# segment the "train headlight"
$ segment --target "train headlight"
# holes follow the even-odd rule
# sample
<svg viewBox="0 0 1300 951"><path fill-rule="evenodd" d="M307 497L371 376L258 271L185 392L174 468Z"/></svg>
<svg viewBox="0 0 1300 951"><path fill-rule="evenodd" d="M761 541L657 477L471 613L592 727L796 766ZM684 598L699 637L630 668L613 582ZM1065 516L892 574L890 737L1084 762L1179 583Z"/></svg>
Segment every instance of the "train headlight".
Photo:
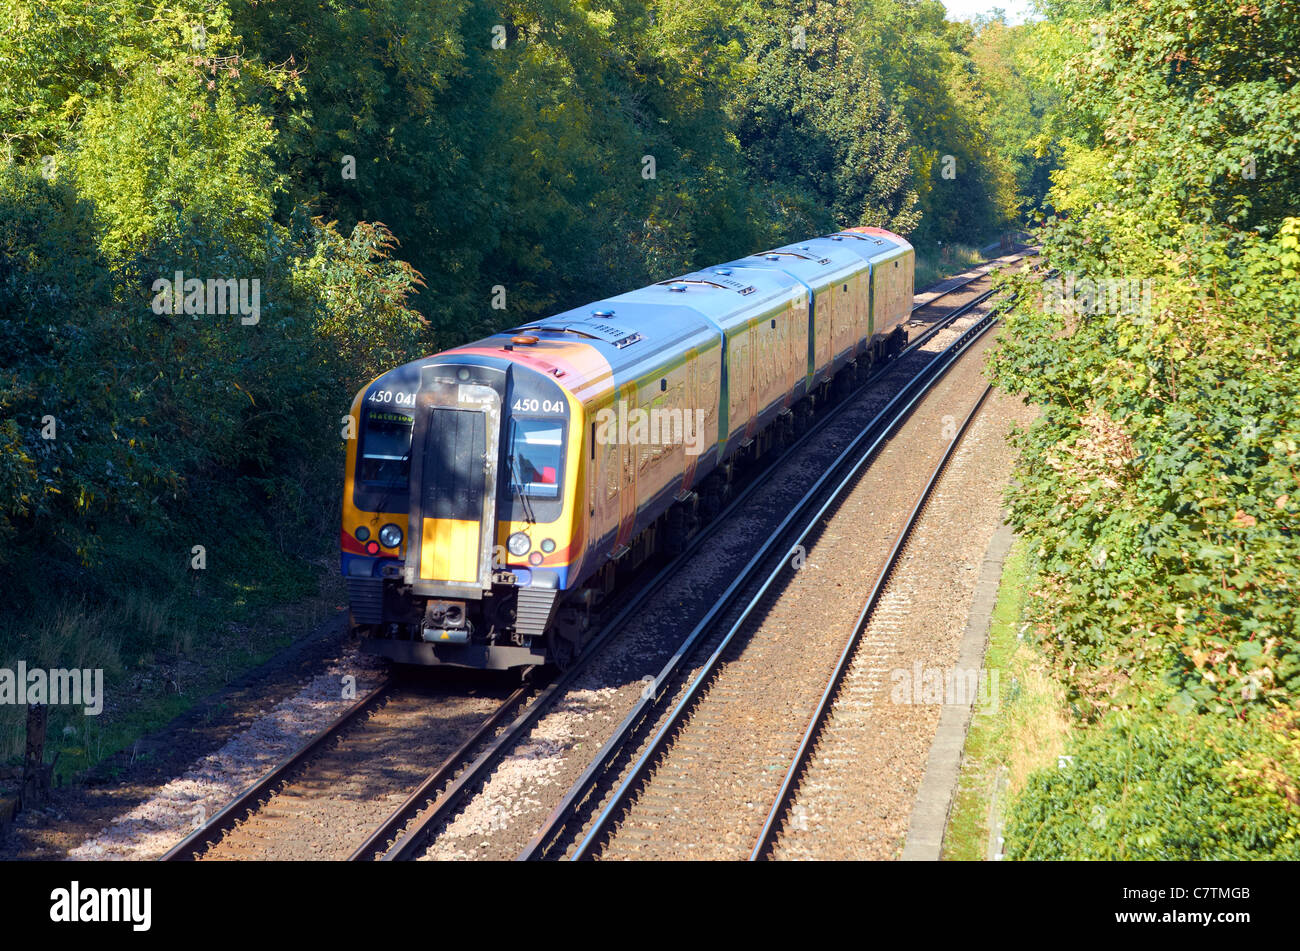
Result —
<svg viewBox="0 0 1300 951"><path fill-rule="evenodd" d="M354 534L357 540L363 543L369 540L370 536L370 531L366 526L362 525L357 528Z"/></svg>
<svg viewBox="0 0 1300 951"><path fill-rule="evenodd" d="M528 553L531 547L531 541L527 535L521 532L516 532L510 536L507 543L507 547L510 553L518 557L523 557Z"/></svg>
<svg viewBox="0 0 1300 951"><path fill-rule="evenodd" d="M378 536L379 540L385 547L392 548L396 548L400 546L403 536L400 527L395 524L390 523L385 525L381 528Z"/></svg>
<svg viewBox="0 0 1300 951"><path fill-rule="evenodd" d="M549 538L542 541L540 546L542 551L549 554L555 550L556 544L554 540Z"/></svg>

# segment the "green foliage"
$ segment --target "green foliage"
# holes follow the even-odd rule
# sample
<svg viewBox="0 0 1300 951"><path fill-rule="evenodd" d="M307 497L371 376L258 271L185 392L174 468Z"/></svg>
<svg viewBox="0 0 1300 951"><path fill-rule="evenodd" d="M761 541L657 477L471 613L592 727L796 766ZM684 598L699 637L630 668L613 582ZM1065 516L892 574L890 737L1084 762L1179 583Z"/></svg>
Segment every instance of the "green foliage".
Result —
<svg viewBox="0 0 1300 951"><path fill-rule="evenodd" d="M970 36L945 24L931 0L921 21L937 56L909 72L886 46L863 43L867 9L853 0L783 0L776 12L746 0L376 0L363 6L338 0L185 0L164 8L119 0L0 0L0 495L0 583L17 623L0 627L0 650L32 644L25 626L63 632L41 643L65 644L78 622L28 617L50 608L49 590L77 590L96 629L115 639L113 677L152 656L155 636L130 633L139 604L167 604L166 617L218 624L226 610L310 591L315 560L334 548L341 465L340 420L354 392L381 370L510 324L821 230L871 222L906 232L918 226L916 135L927 115L905 90L932 86L951 106L944 135L982 143L988 99L967 54ZM973 145L968 201L948 204L949 230L980 231L1004 214L1005 167ZM179 272L188 280L257 283L259 316L183 312L159 288ZM791 48L790 24L807 25L808 50ZM194 544L206 546L209 569L189 569ZM498 284L508 291L505 311L490 309Z"/></svg>
<svg viewBox="0 0 1300 951"><path fill-rule="evenodd" d="M1063 151L1059 141L1045 131L1051 114L1057 108L1058 92L1042 75L1039 59L1047 55L1052 25L1042 21L1011 28L998 18L980 23L968 47L985 99L981 115L986 119L992 160L1000 167L1009 158L1014 195L1010 200L1019 204L1014 217L1025 222L1044 210L1052 170L1060 165ZM1000 178L996 184L995 201L1005 204L1007 183ZM1004 204L999 209L1006 213Z"/></svg>
<svg viewBox="0 0 1300 951"><path fill-rule="evenodd" d="M1035 773L1012 808L1005 829L1007 859L1176 860L1300 859L1300 791L1295 778L1300 772L1300 729L1283 723L1145 714L1116 714L1106 728L1090 730L1069 747L1067 762Z"/></svg>
<svg viewBox="0 0 1300 951"><path fill-rule="evenodd" d="M754 177L787 190L810 186L817 215L817 231L871 223L907 233L917 224L915 191L911 188L906 126L885 100L877 78L864 59L851 53L852 12L847 2L819 3L792 0L774 5L766 2L751 13L747 27L754 80L746 86L738 105L741 115L738 135ZM804 30L793 39L787 23Z"/></svg>
<svg viewBox="0 0 1300 951"><path fill-rule="evenodd" d="M601 5L546 2L435 4L390 0L359 10L350 5L288 2L243 7L236 21L246 42L268 62L307 66L296 78L305 93L269 91L264 100L283 128L275 147L290 184L284 200L327 207L346 229L362 219L388 222L401 241L402 254L429 282L416 301L444 343L460 341L703 263L747 252L766 242L794 237L787 222L769 223L762 195L739 178L744 161L724 110L744 51L728 4L610 2ZM496 284L508 289L506 312L488 308ZM355 177L344 177L343 161L355 160ZM643 175L645 155L654 159L654 176Z"/></svg>
<svg viewBox="0 0 1300 951"><path fill-rule="evenodd" d="M1293 143L1269 130L1300 124L1293 53L1300 38L1300 18L1285 4L1251 12L1214 4L1193 16L1173 1L1111 11L1104 19L1061 26L1078 44L1062 68L1076 78L1079 140L1069 145L1050 200L1064 215L1042 231L1046 256L1067 284L1074 278L1149 281L1149 299L1129 314L1101 299L1056 305L1041 297L1011 315L996 364L998 380L1043 405L1043 418L1023 439L1022 484L1012 501L1014 520L1039 546L1046 575L1040 623L1045 642L1066 666L1078 664L1073 684L1084 709L1130 704L1136 687L1160 679L1172 686L1176 708L1234 712L1246 706L1291 704L1300 683L1300 609L1295 595L1300 552L1294 531L1298 499L1300 351L1291 317L1300 305L1300 217L1300 170ZM1247 99L1274 110L1247 133L1235 119ZM1242 148L1249 148L1261 175L1242 175ZM1286 77L1290 93L1262 96Z"/></svg>
<svg viewBox="0 0 1300 951"><path fill-rule="evenodd" d="M1013 521L1034 547L1042 573L1029 613L1036 639L1060 671L1075 710L1086 722L1070 768L1041 776L1018 803L1007 837L1017 857L1170 858L1297 857L1300 759L1293 713L1300 682L1300 543L1294 531L1300 506L1300 351L1294 316L1300 306L1300 162L1294 130L1300 126L1300 14L1292 4L1187 3L1177 0L1118 5L1089 1L1052 3L1038 62L1053 61L1063 99L1044 124L1060 137L1063 160L1046 202L1056 213L1039 232L1052 276L1045 291L1022 279L1020 303L1007 319L993 367L997 381L1042 406L1040 420L1019 438L1022 455L1010 504ZM1118 300L1107 280L1136 284L1136 299Z"/></svg>
<svg viewBox="0 0 1300 951"><path fill-rule="evenodd" d="M337 469L339 407L354 388L383 368L422 351L423 321L404 302L420 281L409 265L391 260L392 235L381 225L358 223L347 238L298 209L278 222L272 212L284 181L274 165L272 121L256 98L292 87L291 80L220 50L237 46L222 8L146 22L136 8L106 2L97 12L98 31L77 32L80 4L61 4L69 19L50 18L47 7L16 5L17 29L4 35L5 95L0 100L17 160L0 167L0 408L4 461L0 465L0 573L19 614L39 604L50 583L68 583L87 596L109 603L127 588L168 590L184 578L192 543L215 548L253 524L246 550L273 536L282 552L295 551L285 527L333 506L336 490L320 471ZM231 314L156 313L153 283L180 271L190 277L258 281L261 318L250 327ZM189 23L207 23L197 41ZM264 569L250 554L245 571Z"/></svg>
<svg viewBox="0 0 1300 951"><path fill-rule="evenodd" d="M1294 533L1300 422L1293 409L1300 396L1300 345L1275 319L1300 304L1294 246L1300 221L1288 218L1272 241L1246 236L1235 259L1203 249L1195 261L1209 271L1189 274L1190 255L1149 264L1154 288L1150 317L1115 314L1068 315L1025 306L1011 317L995 367L1001 383L1024 391L1045 408L1041 421L1022 438L1021 484L1012 499L1013 519L1036 540L1045 572L1044 640L1066 665L1082 662L1081 689L1096 704L1126 703L1131 677L1166 676L1180 689L1178 704L1229 710L1247 703L1289 703L1300 685L1300 613L1295 596L1300 549Z"/></svg>
<svg viewBox="0 0 1300 951"><path fill-rule="evenodd" d="M11 539L0 554L0 563L16 571L62 572L86 585L82 570L97 567L103 519L161 537L181 519L246 480L283 472L291 460L336 452L338 395L398 357L412 354L420 320L400 302L417 279L405 265L386 260L387 233L360 225L348 241L316 222L297 220L292 228L274 228L256 266L221 242L221 236L189 233L156 247L150 265L135 257L135 267L152 274L261 275L263 307L258 326L244 327L235 315L159 315L150 310L150 291L108 267L95 249L98 232L90 208L67 183L47 181L30 169L0 167L0 346L15 357L0 379L6 446L0 532ZM184 561L188 543L173 550L176 561Z"/></svg>
<svg viewBox="0 0 1300 951"><path fill-rule="evenodd" d="M1021 41L1032 33L1033 27L1007 27L1000 21L978 25L949 22L940 0L885 0L862 5L854 39L861 56L877 70L887 94L899 109L913 138L912 168L919 199L920 222L915 236L922 242L981 244L1018 217L1013 170L1016 162L1031 162L1027 139L1039 121L1036 112L1021 110L1038 88L1015 66Z"/></svg>
<svg viewBox="0 0 1300 951"><path fill-rule="evenodd" d="M78 126L68 163L80 195L95 207L103 228L98 243L103 253L114 263L135 258L137 262L163 242L183 242L196 232L217 235L246 255L256 255L272 210L272 195L279 183L270 159L271 123L256 107L240 103L240 92L224 82L213 92L201 76L186 75L170 82L143 66L138 76L121 90L88 104Z"/></svg>

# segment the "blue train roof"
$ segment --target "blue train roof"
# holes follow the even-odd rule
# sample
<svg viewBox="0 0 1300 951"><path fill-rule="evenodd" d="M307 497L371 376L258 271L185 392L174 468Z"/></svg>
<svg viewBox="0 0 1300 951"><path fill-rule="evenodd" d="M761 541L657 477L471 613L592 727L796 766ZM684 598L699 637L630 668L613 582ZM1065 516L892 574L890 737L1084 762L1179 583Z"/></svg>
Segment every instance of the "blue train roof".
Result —
<svg viewBox="0 0 1300 951"><path fill-rule="evenodd" d="M605 359L619 378L636 372L636 365L648 361L656 362L663 351L688 346L702 346L717 338L717 332L705 315L683 301L660 302L632 299L637 292L631 293L581 306L506 332L509 335L526 332L547 339L579 341L596 349Z"/></svg>
<svg viewBox="0 0 1300 951"><path fill-rule="evenodd" d="M869 234L845 232L808 240L703 269L533 321L492 338L527 332L552 340L578 340L597 349L619 377L639 373L638 364L656 362L662 351L686 346L704 346L736 324L801 296L808 287L819 288L862 271L870 260L891 255L909 244L889 233Z"/></svg>
<svg viewBox="0 0 1300 951"><path fill-rule="evenodd" d="M566 311L512 330L510 334L526 332L553 339L580 337L581 341L596 348L619 376L638 373L638 364L656 361L662 351L687 345L703 347L739 322L799 297L805 290L799 281L779 270L741 272L724 266L698 271Z"/></svg>
<svg viewBox="0 0 1300 951"><path fill-rule="evenodd" d="M778 271L745 270L723 265L688 273L677 278L631 292L623 297L667 306L679 301L691 307L719 328L726 331L736 324L795 299L804 291L802 285L789 275Z"/></svg>
<svg viewBox="0 0 1300 951"><path fill-rule="evenodd" d="M910 249L911 245L904 238L876 229L871 232L846 231L813 239L804 243L816 248L831 246L839 247L868 261L883 259L887 260L895 256L901 251Z"/></svg>
<svg viewBox="0 0 1300 951"><path fill-rule="evenodd" d="M861 257L846 248L828 242L823 246L814 246L813 241L805 241L769 251L748 256L729 263L728 267L752 270L783 271L809 287L820 288L853 275L863 270L865 266Z"/></svg>

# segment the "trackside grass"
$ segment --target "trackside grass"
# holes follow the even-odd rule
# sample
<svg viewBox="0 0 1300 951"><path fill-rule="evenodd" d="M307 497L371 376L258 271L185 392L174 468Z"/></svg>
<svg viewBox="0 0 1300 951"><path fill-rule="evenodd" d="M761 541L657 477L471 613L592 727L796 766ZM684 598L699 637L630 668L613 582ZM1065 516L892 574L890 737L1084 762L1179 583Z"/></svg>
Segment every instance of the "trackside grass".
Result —
<svg viewBox="0 0 1300 951"><path fill-rule="evenodd" d="M998 671L1000 690L978 701L967 737L958 789L945 835L943 859L981 860L990 856L990 822L998 823L1007 801L1022 788L1031 771L1054 764L1069 731L1063 689L1050 675L1041 655L1022 638L1023 612L1033 576L1025 542L1017 537L1004 566L984 661L984 672Z"/></svg>

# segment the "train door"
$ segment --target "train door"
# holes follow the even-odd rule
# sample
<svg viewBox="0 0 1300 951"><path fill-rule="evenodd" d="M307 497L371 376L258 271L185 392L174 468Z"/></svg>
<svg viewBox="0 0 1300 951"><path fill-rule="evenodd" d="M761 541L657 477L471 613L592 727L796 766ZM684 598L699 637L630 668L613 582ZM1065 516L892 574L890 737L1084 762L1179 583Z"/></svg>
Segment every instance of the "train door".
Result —
<svg viewBox="0 0 1300 951"><path fill-rule="evenodd" d="M785 393L784 404L788 406L793 402L795 391L801 382L806 370L806 340L800 330L807 327L805 305L802 295L790 302L782 314L782 347L783 351L782 364L782 377Z"/></svg>
<svg viewBox="0 0 1300 951"><path fill-rule="evenodd" d="M727 346L728 364L727 380L729 415L728 422L731 434L748 435L754 419L755 389L753 324L748 324L739 328L729 337Z"/></svg>
<svg viewBox="0 0 1300 951"><path fill-rule="evenodd" d="M621 475L618 493L619 499L619 528L616 539L616 548L629 543L632 538L637 506L637 474L638 446L632 445L627 436L628 422L623 422L619 427L616 437L618 441L618 456ZM636 409L638 393L636 383L632 382L626 385L620 394L620 402L617 408L622 419L630 422Z"/></svg>
<svg viewBox="0 0 1300 951"><path fill-rule="evenodd" d="M815 377L818 382L827 379L830 375L833 353L832 331L835 309L835 304L833 294L834 286L832 285L816 293L814 300Z"/></svg>
<svg viewBox="0 0 1300 951"><path fill-rule="evenodd" d="M763 378L757 410L764 412L773 406L783 403L787 390L785 368L785 332L788 316L788 306L780 305L764 316L760 325L760 332L763 343Z"/></svg>
<svg viewBox="0 0 1300 951"><path fill-rule="evenodd" d="M878 319L876 311L878 306L875 291L875 267L869 264L865 273L867 309L868 340L875 336Z"/></svg>
<svg viewBox="0 0 1300 951"><path fill-rule="evenodd" d="M479 598L490 585L492 548L496 526L496 468L502 407L498 393L490 386L446 380L431 376L443 368L427 368L417 398L410 467L410 494L405 579L419 595Z"/></svg>
<svg viewBox="0 0 1300 951"><path fill-rule="evenodd" d="M832 294L836 297L835 336L834 352L838 358L851 358L856 348L857 331L855 307L849 279L843 278L832 286Z"/></svg>
<svg viewBox="0 0 1300 951"><path fill-rule="evenodd" d="M621 517L618 498L622 477L622 467L619 443L617 437L617 392L615 398L606 406L597 410L597 419L592 427L593 450L592 456L597 462L597 473L594 477L593 509L596 526L592 531L592 542L609 541L616 537Z"/></svg>
<svg viewBox="0 0 1300 951"><path fill-rule="evenodd" d="M852 302L854 350L855 355L861 354L864 350L870 335L869 316L867 301L867 285L864 279L865 272L858 272L851 277L849 282L850 290L850 297Z"/></svg>
<svg viewBox="0 0 1300 951"><path fill-rule="evenodd" d="M705 406L702 398L700 382L700 364L702 357L698 354L693 354L686 360L684 386L681 392L680 406L683 416L683 426L689 425L698 445L702 445L707 433L696 432L695 425L699 418L694 408ZM683 491L689 490L693 482L698 454L688 452L684 457Z"/></svg>

